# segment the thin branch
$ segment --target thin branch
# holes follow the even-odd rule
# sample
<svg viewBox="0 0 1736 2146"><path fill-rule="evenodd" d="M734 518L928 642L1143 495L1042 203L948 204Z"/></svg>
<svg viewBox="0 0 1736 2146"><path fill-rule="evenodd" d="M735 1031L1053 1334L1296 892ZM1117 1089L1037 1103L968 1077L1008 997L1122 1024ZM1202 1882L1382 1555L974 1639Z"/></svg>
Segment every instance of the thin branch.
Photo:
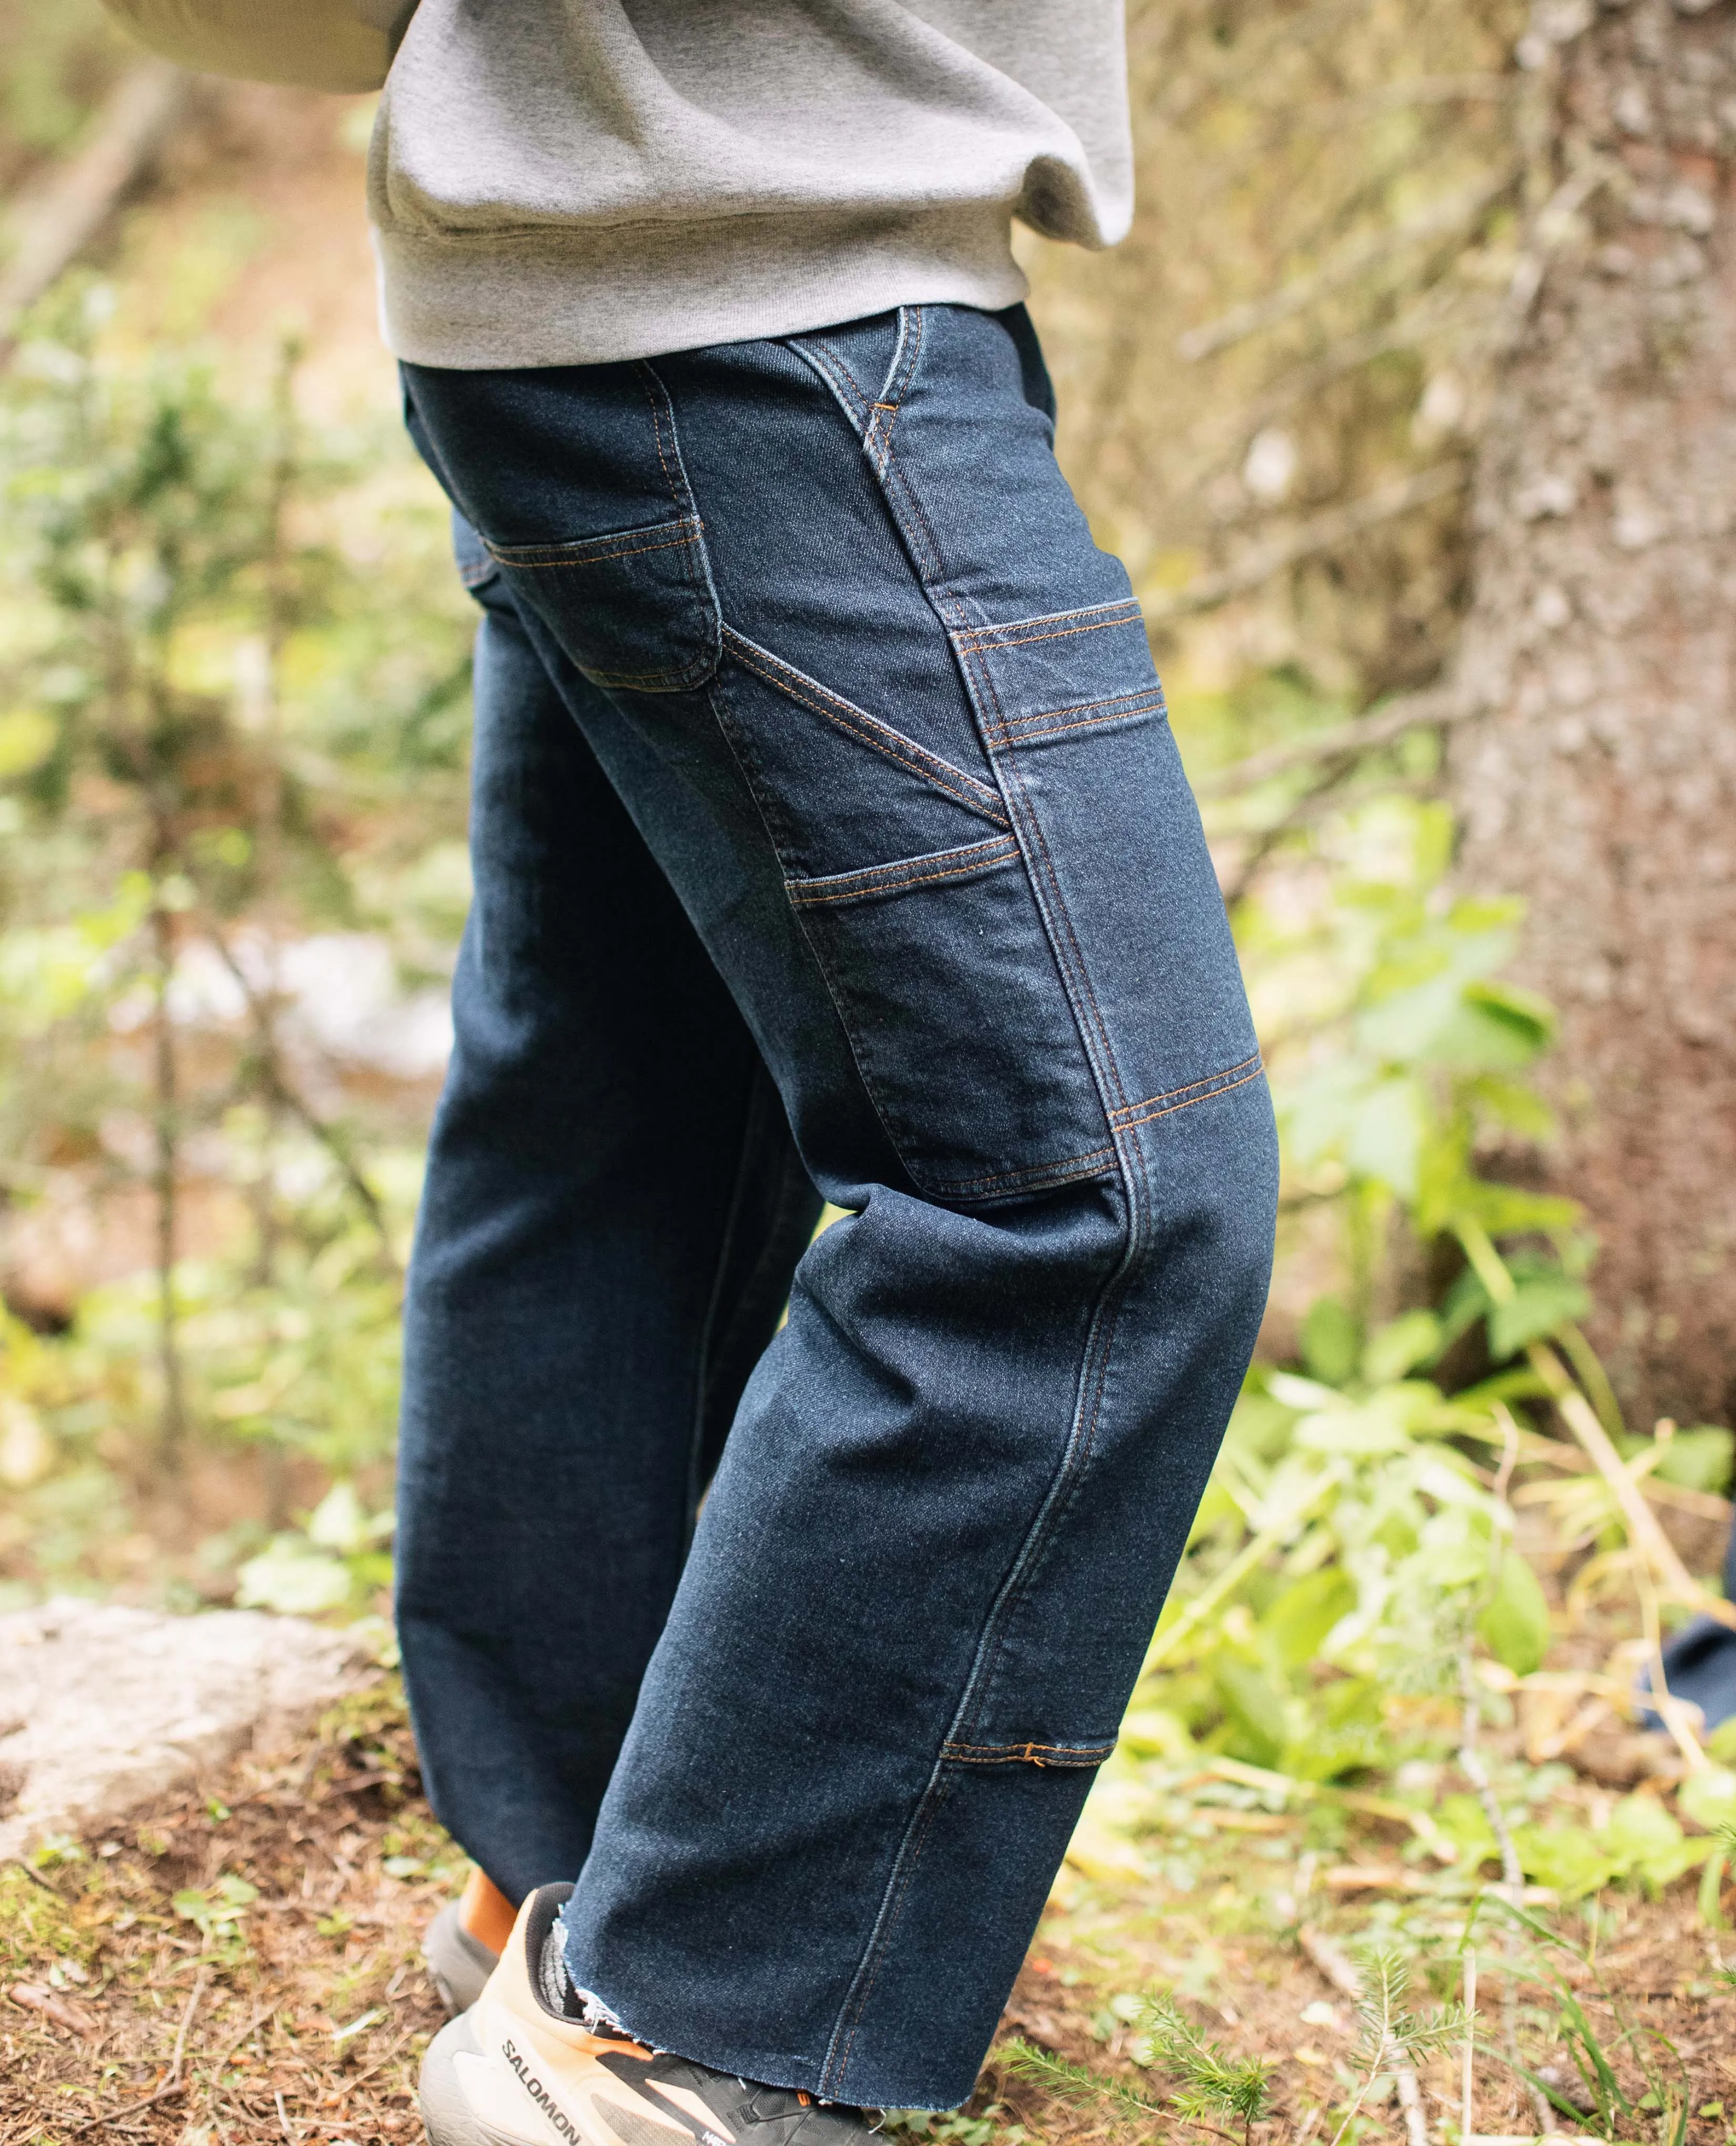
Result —
<svg viewBox="0 0 1736 2146"><path fill-rule="evenodd" d="M355 1197L364 1209L379 1238L382 1252L395 1273L397 1264L384 1210L337 1129L322 1119L292 1083L285 1070L269 1006L262 1000L222 933L208 922L207 933L244 997L255 1026L262 1074L270 1094L332 1155Z"/></svg>
<svg viewBox="0 0 1736 2146"><path fill-rule="evenodd" d="M154 58L130 69L114 88L95 120L87 143L15 206L9 219L16 241L11 260L0 277L0 361L10 352L22 316L55 282L102 229L122 198L148 168L185 108L192 82L187 72Z"/></svg>
<svg viewBox="0 0 1736 2146"><path fill-rule="evenodd" d="M1351 282L1396 254L1461 230L1504 192L1517 175L1517 167L1508 167L1490 178L1435 203L1411 219L1369 234L1314 271L1262 297L1232 308L1217 320L1187 332L1176 342L1177 353L1185 363L1200 361L1305 311L1321 297Z"/></svg>
<svg viewBox="0 0 1736 2146"><path fill-rule="evenodd" d="M1362 498L1320 512L1264 544L1255 545L1231 566L1202 576L1173 592L1157 591L1142 598L1147 626L1155 628L1220 606L1237 596L1255 591L1288 567L1309 557L1336 549L1352 538L1460 490L1469 480L1466 465L1454 461L1384 484Z"/></svg>
<svg viewBox="0 0 1736 2146"><path fill-rule="evenodd" d="M1390 743L1416 728L1455 724L1484 711L1484 703L1451 686L1431 688L1403 696L1377 711L1251 756L1227 768L1201 776L1192 786L1201 798L1232 794L1251 789L1279 775L1348 755L1359 756Z"/></svg>

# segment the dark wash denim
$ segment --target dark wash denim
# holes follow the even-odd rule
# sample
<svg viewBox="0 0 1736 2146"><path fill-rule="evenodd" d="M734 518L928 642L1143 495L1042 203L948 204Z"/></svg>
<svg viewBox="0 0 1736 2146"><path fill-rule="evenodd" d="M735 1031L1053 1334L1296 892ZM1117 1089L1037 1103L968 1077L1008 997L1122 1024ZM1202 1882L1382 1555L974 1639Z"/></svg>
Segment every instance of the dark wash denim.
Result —
<svg viewBox="0 0 1736 2146"><path fill-rule="evenodd" d="M508 1891L579 1872L566 1921L571 1970L643 2039L741 2075L859 2104L950 2105L966 2095L1095 1769L1109 1751L1250 1351L1267 1286L1277 1175L1270 1110L1223 907L1124 569L1097 549L1054 461L1048 381L1026 317L916 307L819 333L595 367L470 373L405 368L412 429L458 510L466 574L481 604L474 823L476 893L455 987L456 1050L436 1129L409 1301L398 1614L413 1708L436 1810ZM819 1190L849 1214L805 1252Z"/></svg>

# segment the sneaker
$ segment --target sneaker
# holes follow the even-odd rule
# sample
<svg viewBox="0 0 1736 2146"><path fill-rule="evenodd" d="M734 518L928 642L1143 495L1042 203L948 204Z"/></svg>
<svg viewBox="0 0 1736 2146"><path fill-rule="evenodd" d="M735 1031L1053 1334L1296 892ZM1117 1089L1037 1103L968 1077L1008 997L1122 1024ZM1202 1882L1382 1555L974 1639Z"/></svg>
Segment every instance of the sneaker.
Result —
<svg viewBox="0 0 1736 2146"><path fill-rule="evenodd" d="M461 2014L477 2001L509 1938L516 1918L511 1904L480 1869L472 1869L460 1899L441 1909L426 1932L422 1951L431 1977L448 2014Z"/></svg>
<svg viewBox="0 0 1736 2146"><path fill-rule="evenodd" d="M500 1962L476 2005L441 2030L428 2050L421 2074L419 2100L431 2146L865 2146L872 2127L861 2111L821 2103L804 2091L758 2085L585 2024L570 1991L549 1989L543 1971L546 1943L571 1887L562 1884L541 1887L526 1901Z"/></svg>

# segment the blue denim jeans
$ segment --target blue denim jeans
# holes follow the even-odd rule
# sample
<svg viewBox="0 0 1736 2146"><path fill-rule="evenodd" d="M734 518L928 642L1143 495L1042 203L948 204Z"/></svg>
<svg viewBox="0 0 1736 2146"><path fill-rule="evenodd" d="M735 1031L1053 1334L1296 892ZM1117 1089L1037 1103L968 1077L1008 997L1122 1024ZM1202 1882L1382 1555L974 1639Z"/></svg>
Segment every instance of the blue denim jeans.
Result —
<svg viewBox="0 0 1736 2146"><path fill-rule="evenodd" d="M856 2104L947 2106L966 2096L1095 1769L1110 1750L1251 1350L1267 1286L1277 1176L1271 1115L1223 907L1125 570L1096 547L1054 460L1049 385L1027 317L940 306L807 335L590 368L404 374L412 430L458 511L462 566L481 604L473 833L476 894L455 983L456 1049L436 1125L409 1300L398 1614L412 1700L435 1809L508 1892L578 1873L566 1923L571 1971L642 2039L740 2075ZM819 1192L846 1215L810 1243Z"/></svg>

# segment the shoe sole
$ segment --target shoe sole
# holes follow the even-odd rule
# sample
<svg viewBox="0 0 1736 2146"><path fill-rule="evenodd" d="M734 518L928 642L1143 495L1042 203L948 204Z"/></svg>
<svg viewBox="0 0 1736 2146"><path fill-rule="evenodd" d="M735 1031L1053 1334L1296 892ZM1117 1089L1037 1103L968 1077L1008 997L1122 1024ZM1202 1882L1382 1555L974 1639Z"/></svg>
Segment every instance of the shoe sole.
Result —
<svg viewBox="0 0 1736 2146"><path fill-rule="evenodd" d="M441 1909L427 1929L422 1947L423 1958L432 1979L449 2015L460 2015L476 2002L497 1962L496 1956L462 1928L456 1904L449 1904Z"/></svg>
<svg viewBox="0 0 1736 2146"><path fill-rule="evenodd" d="M491 2126L475 2114L460 2086L455 2060L460 2054L482 2055L467 2014L450 2020L436 2036L425 2055L419 2079L418 2100L430 2146L528 2146L526 2140Z"/></svg>

